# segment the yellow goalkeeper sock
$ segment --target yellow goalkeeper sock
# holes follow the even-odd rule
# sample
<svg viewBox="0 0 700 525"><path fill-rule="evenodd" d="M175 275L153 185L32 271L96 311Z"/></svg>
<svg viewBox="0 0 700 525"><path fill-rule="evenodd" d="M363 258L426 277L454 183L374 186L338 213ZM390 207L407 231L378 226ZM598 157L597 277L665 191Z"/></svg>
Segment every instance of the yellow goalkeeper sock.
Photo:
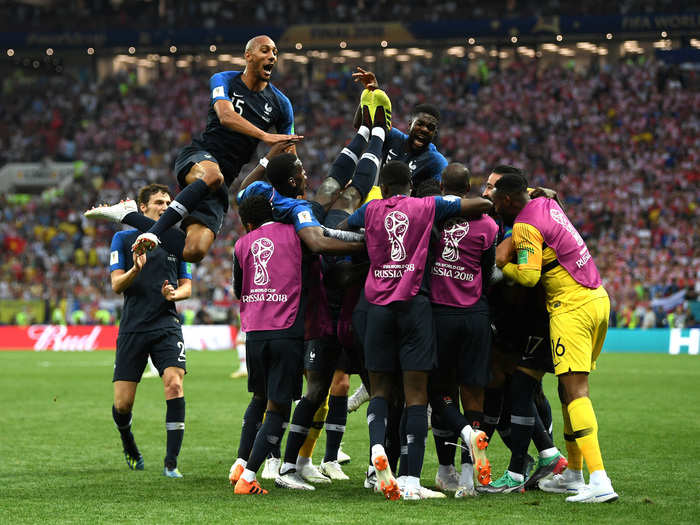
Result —
<svg viewBox="0 0 700 525"><path fill-rule="evenodd" d="M583 456L574 436L568 410L566 405L562 405L563 425L564 437L567 451L568 469L577 471L581 471L583 467Z"/></svg>
<svg viewBox="0 0 700 525"><path fill-rule="evenodd" d="M598 426L596 418L590 398L586 397L574 399L568 406L568 411L574 436L577 444L580 449L587 466L589 473L604 469L602 457L598 440Z"/></svg>
<svg viewBox="0 0 700 525"><path fill-rule="evenodd" d="M328 411L328 395L323 403L319 408L314 415L313 422L306 438L298 454L300 457L311 458L317 441L319 437L325 421Z"/></svg>

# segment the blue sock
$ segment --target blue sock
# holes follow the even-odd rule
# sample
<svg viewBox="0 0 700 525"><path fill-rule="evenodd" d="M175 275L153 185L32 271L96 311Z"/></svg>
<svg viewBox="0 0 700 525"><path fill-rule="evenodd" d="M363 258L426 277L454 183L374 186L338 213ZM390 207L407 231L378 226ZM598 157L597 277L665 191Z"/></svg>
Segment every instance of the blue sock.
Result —
<svg viewBox="0 0 700 525"><path fill-rule="evenodd" d="M359 160L354 174L352 179L351 186L355 187L364 200L374 184L381 165L382 148L385 140L380 136L373 134L370 139L368 148Z"/></svg>
<svg viewBox="0 0 700 525"><path fill-rule="evenodd" d="M265 459L274 448L279 446L283 433L283 426L284 420L281 414L274 412L268 410L265 414L264 422L256 434L253 444L251 453L247 463L246 468L254 472L257 472Z"/></svg>
<svg viewBox="0 0 700 525"><path fill-rule="evenodd" d="M384 398L378 397L374 397L369 402L367 410L367 418L370 441L370 447L379 444L385 446L388 407L387 402Z"/></svg>
<svg viewBox="0 0 700 525"><path fill-rule="evenodd" d="M329 176L337 180L341 188L344 188L353 176L359 157L367 145L367 138L358 132L352 140L349 145L343 148L338 156L333 163L329 172ZM365 128L367 136L370 131Z"/></svg>
<svg viewBox="0 0 700 525"><path fill-rule="evenodd" d="M244 415L242 424L241 437L238 450L237 457L247 461L251 452L257 433L261 426L262 419L264 414L267 403L265 399L253 397L248 406Z"/></svg>
<svg viewBox="0 0 700 525"><path fill-rule="evenodd" d="M330 395L328 403L328 412L325 424L327 438L324 462L336 461L339 448L345 431L345 427L347 420L347 396L336 396Z"/></svg>
<svg viewBox="0 0 700 525"><path fill-rule="evenodd" d="M420 478L424 459L425 447L427 432L427 405L414 405L406 408L406 433L408 460L408 465L407 475Z"/></svg>
<svg viewBox="0 0 700 525"><path fill-rule="evenodd" d="M166 412L166 424L167 442L165 462L165 467L171 470L177 467L177 459L180 451L184 436L185 420L185 401L184 397L166 400L167 409Z"/></svg>
<svg viewBox="0 0 700 525"><path fill-rule="evenodd" d="M160 238L162 234L194 210L197 206L208 194L210 190L206 183L201 179L197 179L192 183L185 187L176 197L154 225L148 230Z"/></svg>

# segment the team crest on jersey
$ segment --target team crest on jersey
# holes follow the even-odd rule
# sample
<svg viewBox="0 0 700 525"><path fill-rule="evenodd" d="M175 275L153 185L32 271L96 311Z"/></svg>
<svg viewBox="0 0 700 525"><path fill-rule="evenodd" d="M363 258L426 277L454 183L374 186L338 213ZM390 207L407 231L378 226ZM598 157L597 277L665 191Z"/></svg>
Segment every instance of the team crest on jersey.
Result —
<svg viewBox="0 0 700 525"><path fill-rule="evenodd" d="M384 222L384 226L387 233L391 248L391 252L390 256L392 261L399 262L405 260L407 255L404 244L404 238L409 226L409 219L407 215L400 211L393 211L386 216Z"/></svg>
<svg viewBox="0 0 700 525"><path fill-rule="evenodd" d="M408 166L411 172L415 171L417 165L415 160L413 160L409 162Z"/></svg>
<svg viewBox="0 0 700 525"><path fill-rule="evenodd" d="M269 114L272 110L273 108L267 103L265 103L264 110L266 114Z"/></svg>
<svg viewBox="0 0 700 525"><path fill-rule="evenodd" d="M264 237L254 241L250 249L253 259L255 269L253 282L256 286L264 286L268 284L270 279L267 266L274 252L274 243L269 239Z"/></svg>
<svg viewBox="0 0 700 525"><path fill-rule="evenodd" d="M550 209L550 215L554 221L563 226L565 230L571 234L578 246L582 246L584 243L583 239L570 222L564 213L559 210L555 209Z"/></svg>
<svg viewBox="0 0 700 525"><path fill-rule="evenodd" d="M469 222L457 219L454 219L446 222L443 231L443 236L444 248L441 256L444 261L451 262L455 262L459 260L459 243L469 233Z"/></svg>

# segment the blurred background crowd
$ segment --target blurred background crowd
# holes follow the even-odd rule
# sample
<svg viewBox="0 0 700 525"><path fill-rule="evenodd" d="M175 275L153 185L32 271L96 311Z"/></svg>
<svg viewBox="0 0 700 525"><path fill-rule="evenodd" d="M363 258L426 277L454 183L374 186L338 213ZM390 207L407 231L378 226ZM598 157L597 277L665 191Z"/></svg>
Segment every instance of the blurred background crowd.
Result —
<svg viewBox="0 0 700 525"><path fill-rule="evenodd" d="M306 137L298 149L313 191L353 132L351 120L361 92L350 76L355 65L373 69L392 100L395 126L406 131L411 107L424 101L437 105L442 114L436 145L449 160L464 162L472 171L475 194L494 166L507 163L524 169L531 184L556 188L572 221L588 243L612 300L614 326L634 328L695 326L698 322L688 306L700 293L700 230L697 223L700 200L700 95L697 70L680 70L645 57L621 59L578 69L561 62L544 66L535 60L514 60L507 65L488 59L481 61L476 75L467 58L439 52L407 62L385 61L375 64L348 61L320 71L306 64L294 64L273 73L273 82L293 101L296 131ZM144 183L161 182L177 192L172 167L176 154L204 126L209 103L208 80L211 70L194 66L188 70L164 71L152 82L142 83L128 67L101 79L89 74L35 75L19 68L3 78L0 111L0 167L11 162L73 162L73 181L34 196L0 192L0 300L44 300L46 319L79 323L114 322L121 300L109 286L108 265L110 239L119 226L86 220L81 213L93 205L133 197ZM232 246L242 231L235 208L228 215L213 250L194 270L194 301L184 307L198 322L231 321L235 303L230 286ZM129 10L130 1L123 1L117 23L147 23L149 16L166 16L175 25L192 16L213 12L218 16L247 16L259 22L275 10L276 2L153 2L153 11ZM313 16L361 18L393 10L388 2L359 2L351 8L345 3L302 0L289 15L313 21ZM39 6L11 3L0 8L24 26L48 25ZM570 2L517 2L508 0L479 9L506 9L522 15L531 8L567 10ZM630 1L618 3L590 2L583 7L599 13L622 12L659 3ZM455 10L455 2L427 1L419 5L441 12ZM93 24L110 15L115 2L98 2ZM686 4L669 0L668 9L682 11ZM83 1L64 3L79 14ZM32 313L26 312L20 321L31 322ZM64 319L53 310L60 304Z"/></svg>

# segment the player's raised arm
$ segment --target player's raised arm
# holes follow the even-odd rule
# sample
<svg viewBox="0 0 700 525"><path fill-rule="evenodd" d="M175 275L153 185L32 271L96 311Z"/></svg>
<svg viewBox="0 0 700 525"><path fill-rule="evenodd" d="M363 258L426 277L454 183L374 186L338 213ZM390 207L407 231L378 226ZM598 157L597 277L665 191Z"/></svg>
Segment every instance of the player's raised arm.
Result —
<svg viewBox="0 0 700 525"><path fill-rule="evenodd" d="M231 101L221 99L214 102L214 108L221 124L228 129L232 131L244 134L270 145L288 141L297 142L303 139L303 136L292 134L276 134L265 132L248 121L236 112Z"/></svg>
<svg viewBox="0 0 700 525"><path fill-rule="evenodd" d="M280 154L286 152L296 154L294 147L295 142L292 140L275 143L270 150L259 162L256 166L243 180L238 190L243 190L253 183L264 179L266 166L269 161L270 160Z"/></svg>
<svg viewBox="0 0 700 525"><path fill-rule="evenodd" d="M460 199L460 216L476 216L487 213L490 211L493 206L492 202L487 199L479 197L467 198Z"/></svg>

